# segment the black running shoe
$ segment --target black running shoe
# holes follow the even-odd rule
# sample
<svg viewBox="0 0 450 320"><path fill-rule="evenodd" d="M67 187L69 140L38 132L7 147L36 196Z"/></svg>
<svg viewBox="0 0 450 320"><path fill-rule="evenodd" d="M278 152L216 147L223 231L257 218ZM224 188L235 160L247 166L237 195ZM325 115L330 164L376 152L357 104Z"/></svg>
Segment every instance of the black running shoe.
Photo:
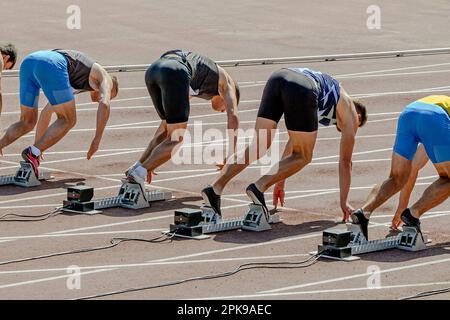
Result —
<svg viewBox="0 0 450 320"><path fill-rule="evenodd" d="M362 232L367 241L368 239L368 231L369 219L366 218L362 209L361 208L356 210L352 213L351 218L353 222L353 224L359 224L361 227Z"/></svg>
<svg viewBox="0 0 450 320"><path fill-rule="evenodd" d="M253 202L255 204L260 205L264 208L265 214L269 222L269 211L266 205L265 200L264 193L259 190L254 183L252 183L246 188L246 192L247 194Z"/></svg>
<svg viewBox="0 0 450 320"><path fill-rule="evenodd" d="M216 194L212 186L208 186L202 190L201 193L204 200L206 204L210 206L220 217L221 215L221 208L220 210L221 204L221 196Z"/></svg>
<svg viewBox="0 0 450 320"><path fill-rule="evenodd" d="M404 210L401 215L401 220L404 222L405 226L414 227L421 236L423 242L425 242L425 241L421 228L421 223L419 219L414 217L411 213L409 208L408 208Z"/></svg>
<svg viewBox="0 0 450 320"><path fill-rule="evenodd" d="M404 223L406 226L415 227L420 233L421 231L421 225L420 220L412 216L412 215L409 208L408 208L404 210L401 215L401 219Z"/></svg>

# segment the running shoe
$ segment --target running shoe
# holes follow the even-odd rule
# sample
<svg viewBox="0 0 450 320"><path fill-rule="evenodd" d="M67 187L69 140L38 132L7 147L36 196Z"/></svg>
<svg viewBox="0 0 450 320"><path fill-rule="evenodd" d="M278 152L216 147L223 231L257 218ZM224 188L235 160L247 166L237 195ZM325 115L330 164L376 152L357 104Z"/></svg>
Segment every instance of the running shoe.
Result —
<svg viewBox="0 0 450 320"><path fill-rule="evenodd" d="M40 162L39 157L34 155L31 150L31 147L29 147L22 151L22 157L26 162L31 164L32 167L35 174L36 178L39 178L39 168Z"/></svg>
<svg viewBox="0 0 450 320"><path fill-rule="evenodd" d="M421 223L419 219L414 217L411 213L409 208L408 208L404 210L401 215L401 219L404 223L406 226L415 227L420 233L421 231Z"/></svg>
<svg viewBox="0 0 450 320"><path fill-rule="evenodd" d="M146 201L147 199L146 194L145 181L146 183L145 178L140 177L136 172L134 168L133 170L129 170L127 174L126 180L130 183L138 184L139 185L143 196Z"/></svg>
<svg viewBox="0 0 450 320"><path fill-rule="evenodd" d="M253 202L255 204L260 205L262 206L268 222L269 220L270 222L270 216L269 211L266 205L265 200L264 193L259 190L254 183L252 183L246 188L246 192L247 194Z"/></svg>
<svg viewBox="0 0 450 320"><path fill-rule="evenodd" d="M367 241L368 239L368 231L369 219L366 218L362 209L361 208L356 210L352 213L351 217L353 224L358 224L361 226L361 230Z"/></svg>
<svg viewBox="0 0 450 320"><path fill-rule="evenodd" d="M420 219L416 218L413 216L412 215L409 208L408 208L404 210L401 215L401 220L404 222L405 226L414 227L421 236L423 242L425 242L425 241L421 228L421 224Z"/></svg>
<svg viewBox="0 0 450 320"><path fill-rule="evenodd" d="M202 190L201 193L204 200L206 204L210 206L220 217L221 215L221 208L220 210L221 204L221 196L216 194L212 186L208 186Z"/></svg>

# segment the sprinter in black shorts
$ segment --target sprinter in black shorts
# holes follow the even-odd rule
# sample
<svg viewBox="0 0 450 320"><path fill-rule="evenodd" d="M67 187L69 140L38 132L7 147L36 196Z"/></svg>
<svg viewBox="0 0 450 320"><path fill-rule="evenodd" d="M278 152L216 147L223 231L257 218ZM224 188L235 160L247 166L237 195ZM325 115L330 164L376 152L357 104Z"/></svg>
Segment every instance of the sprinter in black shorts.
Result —
<svg viewBox="0 0 450 320"><path fill-rule="evenodd" d="M239 86L226 71L209 58L193 52L186 52L179 50L174 50L165 53L147 69L145 76L145 82L154 105L161 119L161 123L149 145L138 162L128 169L126 173L128 180L143 185L147 179L150 184L152 173L155 169L171 159L174 150L181 144L189 117L190 109L190 98L195 96L206 100L211 100L212 107L215 111L227 113L228 124L227 128L235 133L239 126L239 120L237 111L240 95ZM236 136L232 140L236 145Z"/></svg>
<svg viewBox="0 0 450 320"><path fill-rule="evenodd" d="M289 137L282 159L277 165L270 170L271 174L264 175L256 182L249 185L246 190L247 194L254 203L262 205L267 216L268 212L263 193L271 186L275 184L274 195L274 207L280 199L284 206L284 187L286 179L299 171L311 161L316 140L319 123L326 126L335 125L341 133L339 168L340 186L340 199L341 207L344 213L344 220L348 219L353 209L348 203L348 196L351 183L351 161L357 129L365 124L367 120L366 108L360 103L352 100L336 80L327 74L304 68L291 68L278 70L272 74L265 87L262 98L255 127L256 140L243 152L238 154L236 163L227 162L219 176L212 185L202 190L202 197L220 215L220 196L228 182L247 167L251 161L259 159L271 145L276 127L283 114L288 131ZM267 148L261 148L261 137L267 137Z"/></svg>

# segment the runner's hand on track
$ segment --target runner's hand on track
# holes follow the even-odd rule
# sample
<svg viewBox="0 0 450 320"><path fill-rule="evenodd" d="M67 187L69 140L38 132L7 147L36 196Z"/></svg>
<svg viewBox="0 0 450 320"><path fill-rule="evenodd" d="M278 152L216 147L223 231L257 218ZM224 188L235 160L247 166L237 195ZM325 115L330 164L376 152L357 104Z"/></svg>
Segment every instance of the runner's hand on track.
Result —
<svg viewBox="0 0 450 320"><path fill-rule="evenodd" d="M342 222L347 222L349 219L351 215L355 210L352 206L347 203L343 203L342 205L341 203L341 208L344 214Z"/></svg>
<svg viewBox="0 0 450 320"><path fill-rule="evenodd" d="M90 160L94 154L98 151L100 142L100 139L94 138L92 142L89 150L87 154L87 160Z"/></svg>
<svg viewBox="0 0 450 320"><path fill-rule="evenodd" d="M399 227L402 223L401 219L401 215L402 211L397 211L391 223L391 229L396 230L398 230Z"/></svg>
<svg viewBox="0 0 450 320"><path fill-rule="evenodd" d="M273 204L275 208L276 209L278 205L278 202L280 202L280 205L283 206L285 205L285 199L284 182L283 184L279 183L277 183L274 188L273 193Z"/></svg>

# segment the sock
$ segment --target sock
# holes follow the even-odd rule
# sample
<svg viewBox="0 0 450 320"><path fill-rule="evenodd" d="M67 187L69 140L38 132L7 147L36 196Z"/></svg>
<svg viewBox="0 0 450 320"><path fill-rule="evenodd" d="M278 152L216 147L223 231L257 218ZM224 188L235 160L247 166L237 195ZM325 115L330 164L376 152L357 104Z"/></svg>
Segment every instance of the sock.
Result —
<svg viewBox="0 0 450 320"><path fill-rule="evenodd" d="M142 166L143 165L138 165L134 170L139 177L145 180L147 177L147 169Z"/></svg>
<svg viewBox="0 0 450 320"><path fill-rule="evenodd" d="M31 146L31 151L34 156L39 157L41 155L41 151L37 148L35 146Z"/></svg>

